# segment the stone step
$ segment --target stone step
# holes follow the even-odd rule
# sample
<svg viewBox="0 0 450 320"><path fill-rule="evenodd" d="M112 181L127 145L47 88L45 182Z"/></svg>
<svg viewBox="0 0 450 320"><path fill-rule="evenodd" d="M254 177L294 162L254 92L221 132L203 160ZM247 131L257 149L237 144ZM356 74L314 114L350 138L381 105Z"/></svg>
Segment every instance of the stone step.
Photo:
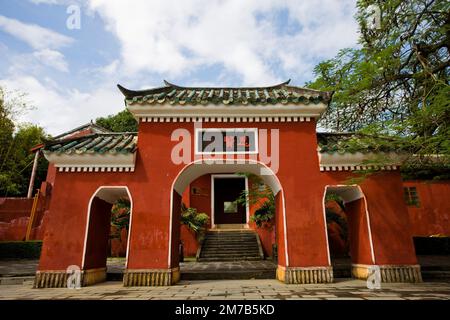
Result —
<svg viewBox="0 0 450 320"><path fill-rule="evenodd" d="M210 253L227 254L240 253L251 252L255 252L259 254L259 250L257 248L249 250L248 249L246 250L240 249L238 248L233 250L229 250L215 249L207 248L202 250L202 253Z"/></svg>
<svg viewBox="0 0 450 320"><path fill-rule="evenodd" d="M261 260L260 256L256 257L252 256L248 257L234 257L230 256L228 257L200 257L198 261L202 261L200 262L207 261L213 262L218 261L254 261Z"/></svg>
<svg viewBox="0 0 450 320"><path fill-rule="evenodd" d="M235 239L237 238L229 239L212 239L208 238L204 241L206 242L215 243L224 243L222 242L231 243L238 243L236 242L245 243L252 243L257 240L255 238L243 239Z"/></svg>
<svg viewBox="0 0 450 320"><path fill-rule="evenodd" d="M260 256L260 245L258 241L258 236L256 232L252 230L248 230L244 231L231 231L209 232L206 235L200 251L199 261L227 261L250 260L259 260L263 257Z"/></svg>
<svg viewBox="0 0 450 320"><path fill-rule="evenodd" d="M236 249L241 250L239 249L246 250L257 250L259 249L257 245L247 246L243 246L235 245L237 246L223 245L216 245L212 246L208 245L204 245L206 246L203 246L203 250L210 249L227 251L228 250L234 250Z"/></svg>
<svg viewBox="0 0 450 320"><path fill-rule="evenodd" d="M33 285L35 276L12 276L10 277L0 277L0 285L28 285L32 286Z"/></svg>
<svg viewBox="0 0 450 320"><path fill-rule="evenodd" d="M421 272L422 276L422 279L425 281L429 281L450 280L450 271L423 271Z"/></svg>
<svg viewBox="0 0 450 320"><path fill-rule="evenodd" d="M206 255L231 255L236 254L234 255L243 254L247 254L251 253L253 255L259 255L259 250L230 250L226 251L222 250L204 250L201 255L203 256Z"/></svg>
<svg viewBox="0 0 450 320"><path fill-rule="evenodd" d="M252 232L239 233L235 232L222 232L220 233L207 233L206 235L209 237L224 237L222 238L229 237L254 237L256 233Z"/></svg>
<svg viewBox="0 0 450 320"><path fill-rule="evenodd" d="M258 246L255 240L255 243L250 244L240 243L232 244L228 243L216 244L205 243L203 244L203 248L209 247L214 248L220 248L224 249L229 248L258 248Z"/></svg>
<svg viewBox="0 0 450 320"><path fill-rule="evenodd" d="M236 239L230 240L224 240L226 239L220 240L214 240L206 239L204 242L204 244L239 244L243 245L250 244L256 244L256 239L234 240Z"/></svg>
<svg viewBox="0 0 450 320"><path fill-rule="evenodd" d="M240 232L226 231L222 231L224 232L208 232L206 235L210 237L254 237L255 235L256 234L252 231Z"/></svg>
<svg viewBox="0 0 450 320"><path fill-rule="evenodd" d="M212 271L192 272L181 272L181 280L234 280L257 279L275 279L276 275L276 270L274 269L272 270L216 270Z"/></svg>
<svg viewBox="0 0 450 320"><path fill-rule="evenodd" d="M209 253L201 254L200 256L201 258L218 257L247 257L245 256L252 257L259 257L259 252L255 251L253 252L246 252L220 253Z"/></svg>
<svg viewBox="0 0 450 320"><path fill-rule="evenodd" d="M123 272L107 272L107 276L106 280L109 281L123 281Z"/></svg>
<svg viewBox="0 0 450 320"><path fill-rule="evenodd" d="M253 238L206 238L205 242L206 241L211 242L236 242L240 241L241 242L250 241L254 241L256 240L255 237L251 237Z"/></svg>

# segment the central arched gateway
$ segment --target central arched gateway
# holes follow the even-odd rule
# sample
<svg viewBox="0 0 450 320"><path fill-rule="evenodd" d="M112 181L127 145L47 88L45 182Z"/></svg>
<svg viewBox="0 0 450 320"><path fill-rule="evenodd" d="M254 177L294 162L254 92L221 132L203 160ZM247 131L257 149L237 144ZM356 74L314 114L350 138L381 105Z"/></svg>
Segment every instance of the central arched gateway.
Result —
<svg viewBox="0 0 450 320"><path fill-rule="evenodd" d="M171 200L171 219L169 232L171 236L169 241L168 264L172 265L172 259L177 259L178 249L175 245L179 242L179 230L178 223L173 223L179 214L179 207L184 192L191 182L200 177L207 174L225 174L248 173L259 176L272 191L275 197L276 207L276 220L275 224L277 237L277 244L278 248L283 248L282 252L278 251L280 261L285 265L289 265L289 256L287 248L286 220L283 189L281 184L275 173L266 165L259 161L249 159L242 161L229 161L210 159L203 159L194 161L184 167L177 175L172 184L173 188Z"/></svg>

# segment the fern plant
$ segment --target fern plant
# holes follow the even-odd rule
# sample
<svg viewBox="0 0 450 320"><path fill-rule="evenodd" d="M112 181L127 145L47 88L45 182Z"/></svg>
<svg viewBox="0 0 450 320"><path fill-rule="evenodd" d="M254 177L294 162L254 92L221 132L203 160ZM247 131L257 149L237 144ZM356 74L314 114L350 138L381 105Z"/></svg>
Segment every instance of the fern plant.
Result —
<svg viewBox="0 0 450 320"><path fill-rule="evenodd" d="M183 202L181 209L181 224L186 225L186 227L192 231L196 234L197 240L200 240L204 235L209 218L206 213L199 213L196 208L186 207Z"/></svg>

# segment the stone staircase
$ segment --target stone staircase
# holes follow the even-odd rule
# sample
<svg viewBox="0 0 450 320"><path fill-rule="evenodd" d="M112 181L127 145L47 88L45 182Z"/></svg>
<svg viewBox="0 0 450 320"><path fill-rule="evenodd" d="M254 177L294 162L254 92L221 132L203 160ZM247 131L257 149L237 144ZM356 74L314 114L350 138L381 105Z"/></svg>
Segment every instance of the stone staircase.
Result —
<svg viewBox="0 0 450 320"><path fill-rule="evenodd" d="M216 231L208 231L197 254L197 261L228 261L251 260L264 260L264 255L258 234L252 230L218 230Z"/></svg>

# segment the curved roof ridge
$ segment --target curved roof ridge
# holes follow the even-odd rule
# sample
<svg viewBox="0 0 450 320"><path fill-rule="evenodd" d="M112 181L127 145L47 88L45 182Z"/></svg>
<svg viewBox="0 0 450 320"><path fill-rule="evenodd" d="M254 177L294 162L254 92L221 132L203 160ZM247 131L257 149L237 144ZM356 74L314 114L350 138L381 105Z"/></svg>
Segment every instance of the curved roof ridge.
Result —
<svg viewBox="0 0 450 320"><path fill-rule="evenodd" d="M148 104L164 104L166 103L184 105L206 104L210 103L217 104L234 105L242 103L244 105L249 104L286 104L290 103L297 104L307 104L311 102L315 104L320 102L329 103L334 92L321 91L304 87L289 85L291 79L271 86L249 87L228 87L224 86L220 87L195 86L191 87L180 86L164 80L164 86L160 87L141 90L130 90L118 84L119 89L125 97L126 103L145 102Z"/></svg>
<svg viewBox="0 0 450 320"><path fill-rule="evenodd" d="M276 88L287 85L290 83L291 79L288 79L288 80L281 83L269 86L245 86L239 87L233 86L227 87L229 86L210 86L212 87L206 86L184 86L176 85L166 80L163 80L166 87L171 87L179 89L228 89L232 89L236 90L239 89L243 90L247 89L251 90L252 89L269 89Z"/></svg>

